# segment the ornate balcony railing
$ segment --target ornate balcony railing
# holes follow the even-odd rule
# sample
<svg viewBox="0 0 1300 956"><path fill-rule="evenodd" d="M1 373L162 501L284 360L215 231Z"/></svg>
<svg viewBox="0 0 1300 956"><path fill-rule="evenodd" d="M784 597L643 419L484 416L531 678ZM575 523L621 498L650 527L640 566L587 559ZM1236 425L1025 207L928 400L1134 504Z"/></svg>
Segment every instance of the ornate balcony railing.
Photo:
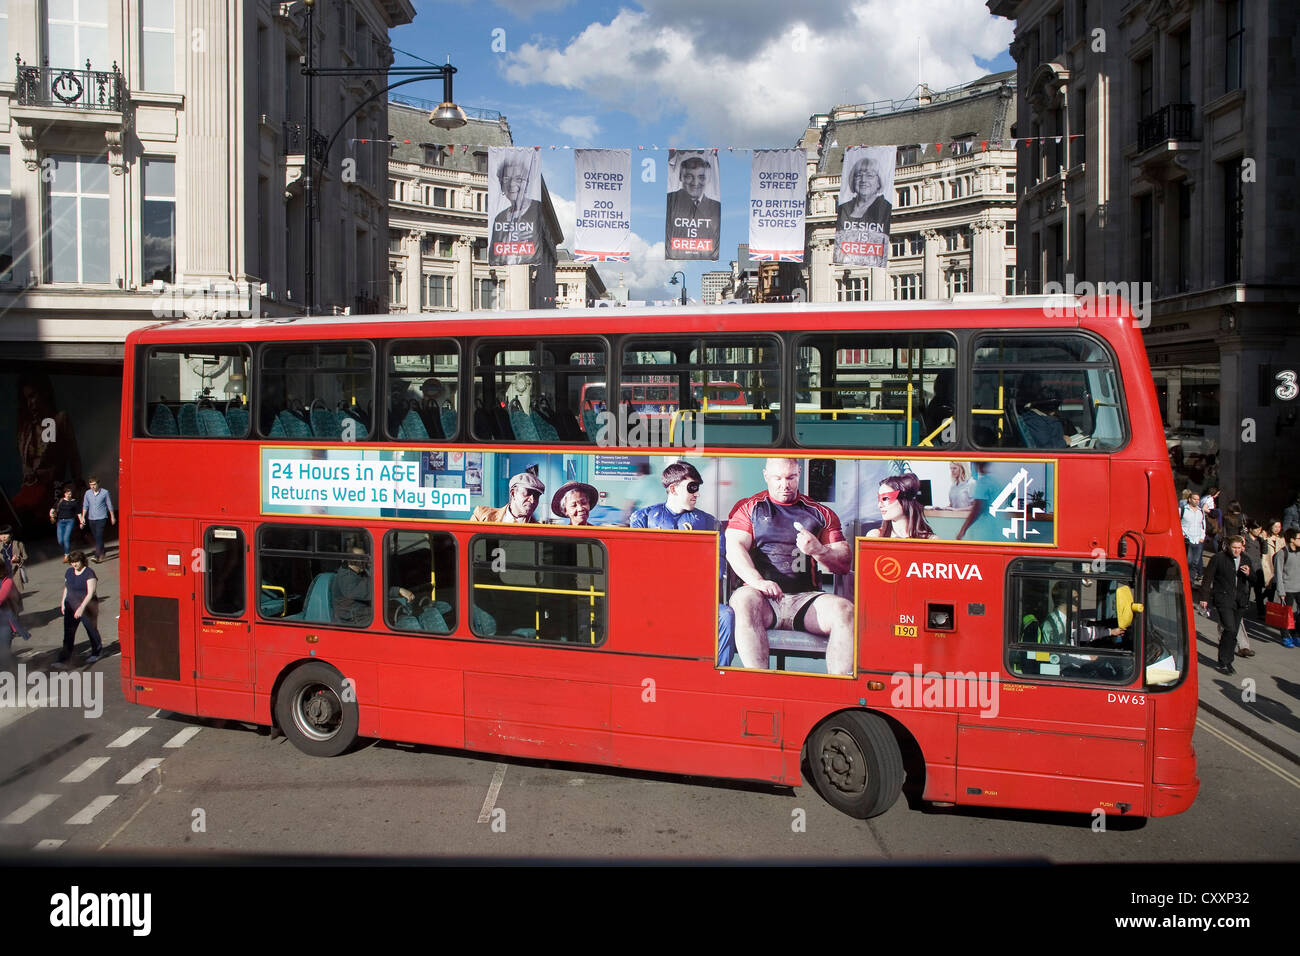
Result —
<svg viewBox="0 0 1300 956"><path fill-rule="evenodd" d="M122 112L129 99L127 85L115 61L110 71L92 70L88 60L85 69L69 69L48 66L48 61L42 66L25 65L20 56L16 56L18 105L23 106L51 107L74 110Z"/></svg>
<svg viewBox="0 0 1300 956"><path fill-rule="evenodd" d="M1139 121L1138 136L1138 149L1143 152L1156 144L1167 140L1190 139L1193 135L1194 104L1169 104Z"/></svg>
<svg viewBox="0 0 1300 956"><path fill-rule="evenodd" d="M305 153L309 141L311 154L314 161L318 163L323 163L325 159L325 151L328 144L327 138L318 131L313 129L308 137L305 124L285 122L283 126L283 137L284 155L300 155Z"/></svg>

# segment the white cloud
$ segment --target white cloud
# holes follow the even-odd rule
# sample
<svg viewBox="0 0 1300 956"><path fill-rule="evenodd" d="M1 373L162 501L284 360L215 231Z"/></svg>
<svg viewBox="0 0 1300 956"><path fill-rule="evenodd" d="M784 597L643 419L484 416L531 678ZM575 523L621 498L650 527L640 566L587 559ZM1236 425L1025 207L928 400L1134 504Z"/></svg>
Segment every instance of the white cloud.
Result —
<svg viewBox="0 0 1300 956"><path fill-rule="evenodd" d="M594 140L599 130L599 124L595 117L590 115L578 116L569 115L564 117L555 124L556 128L574 141L576 145L588 145Z"/></svg>
<svg viewBox="0 0 1300 956"><path fill-rule="evenodd" d="M679 112L686 115L682 135L706 135L716 145L770 146L792 144L800 135L810 114L841 104L905 96L917 83L917 39L920 35L924 80L937 90L975 79L983 72L973 57L992 58L1007 48L1014 27L1009 20L993 18L981 4L952 4L945 0L859 0L830 7L824 4L791 5L783 0L754 0L704 4L675 0L643 0L644 11L621 10L610 22L590 24L562 48L535 43L523 44L507 57L506 78L520 85L548 84L582 92L605 108L618 109L650 121Z"/></svg>

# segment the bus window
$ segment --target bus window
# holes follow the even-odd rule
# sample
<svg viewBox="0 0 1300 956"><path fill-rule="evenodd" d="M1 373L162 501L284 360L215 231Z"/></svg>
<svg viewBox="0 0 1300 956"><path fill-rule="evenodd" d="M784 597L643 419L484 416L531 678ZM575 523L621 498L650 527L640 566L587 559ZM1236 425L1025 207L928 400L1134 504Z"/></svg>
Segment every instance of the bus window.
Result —
<svg viewBox="0 0 1300 956"><path fill-rule="evenodd" d="M1168 558L1152 558L1146 562L1146 591L1144 609L1141 619L1145 625L1144 647L1145 684L1149 687L1168 687L1181 683L1181 676L1186 673L1188 654L1188 624L1186 619L1182 576L1179 563Z"/></svg>
<svg viewBox="0 0 1300 956"><path fill-rule="evenodd" d="M479 535L472 541L472 631L479 637L515 638L587 646L603 644L606 631L606 561L603 546L595 539L560 537L491 536Z"/></svg>
<svg viewBox="0 0 1300 956"><path fill-rule="evenodd" d="M588 402L595 403L586 392L587 387L606 384L607 347L601 340L556 338L545 341L492 339L479 342L475 356L472 428L475 438L492 441L549 442L594 441L596 411L583 406Z"/></svg>
<svg viewBox="0 0 1300 956"><path fill-rule="evenodd" d="M207 529L204 536L205 568L205 607L208 614L221 617L242 617L245 611L244 550L243 532L236 528L215 527Z"/></svg>
<svg viewBox="0 0 1300 956"><path fill-rule="evenodd" d="M259 615L266 619L363 627L370 625L373 615L373 585L371 579L371 548L369 535L362 529L264 525L258 531Z"/></svg>
<svg viewBox="0 0 1300 956"><path fill-rule="evenodd" d="M972 381L973 389L970 426L976 446L995 448L1075 449L1109 451L1122 446L1125 432L1121 398L1113 361L1099 343L1079 334L982 336L976 343Z"/></svg>
<svg viewBox="0 0 1300 956"><path fill-rule="evenodd" d="M459 413L459 353L455 342L448 340L396 341L390 348L387 366L388 395L386 425L388 437L400 441L413 441L455 439L458 431Z"/></svg>
<svg viewBox="0 0 1300 956"><path fill-rule="evenodd" d="M155 437L248 437L250 421L247 388L251 353L245 345L205 345L184 348L166 347L149 349L144 368L144 390L135 420L137 434Z"/></svg>
<svg viewBox="0 0 1300 956"><path fill-rule="evenodd" d="M309 342L266 346L261 353L261 373L258 421L260 433L270 438L323 441L356 441L368 439L373 433L374 393L374 361L372 343L357 341L324 344Z"/></svg>
<svg viewBox="0 0 1300 956"><path fill-rule="evenodd" d="M457 597L456 580L456 547L453 535L437 532L389 532L385 538L385 623L394 630L420 633L449 634L455 630Z"/></svg>
<svg viewBox="0 0 1300 956"><path fill-rule="evenodd" d="M796 364L795 438L800 444L816 447L938 447L955 442L955 408L956 340L947 333L829 333L800 339Z"/></svg>
<svg viewBox="0 0 1300 956"><path fill-rule="evenodd" d="M1136 675L1135 628L1119 628L1116 596L1118 587L1131 582L1131 567L1111 562L1105 574L1092 574L1090 562L1058 561L1023 559L1012 564L1007 628L1009 668L1015 674L1052 679L1093 681L1122 684L1130 684Z"/></svg>

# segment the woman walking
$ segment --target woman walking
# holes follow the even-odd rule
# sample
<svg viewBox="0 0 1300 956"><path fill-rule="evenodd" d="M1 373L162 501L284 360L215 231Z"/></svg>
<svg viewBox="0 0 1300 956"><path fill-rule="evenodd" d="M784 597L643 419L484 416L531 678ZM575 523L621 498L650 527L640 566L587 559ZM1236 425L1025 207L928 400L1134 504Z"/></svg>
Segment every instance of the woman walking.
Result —
<svg viewBox="0 0 1300 956"><path fill-rule="evenodd" d="M71 481L63 487L61 496L49 512L51 522L56 525L56 536L64 552L63 563L68 564L73 530L80 518L81 510L79 503L73 499L73 487Z"/></svg>

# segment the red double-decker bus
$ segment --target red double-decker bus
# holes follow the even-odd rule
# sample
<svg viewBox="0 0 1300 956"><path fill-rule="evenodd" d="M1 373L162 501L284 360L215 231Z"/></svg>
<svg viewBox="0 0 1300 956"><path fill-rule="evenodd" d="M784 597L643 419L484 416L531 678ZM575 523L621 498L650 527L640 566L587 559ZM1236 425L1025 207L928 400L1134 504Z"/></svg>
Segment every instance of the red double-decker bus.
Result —
<svg viewBox="0 0 1300 956"><path fill-rule="evenodd" d="M623 312L613 332L608 311L176 322L133 333L126 343L122 453L122 689L128 701L183 713L275 725L304 752L329 756L368 736L482 752L795 785L807 778L833 806L860 818L884 812L906 786L934 803L1158 816L1184 811L1198 792L1192 739L1197 699L1188 581L1156 397L1138 332L1117 303L959 296L955 302ZM680 397L670 416L626 413L596 428L589 396L626 394L653 385ZM718 381L744 393L743 406L702 401Z"/></svg>

